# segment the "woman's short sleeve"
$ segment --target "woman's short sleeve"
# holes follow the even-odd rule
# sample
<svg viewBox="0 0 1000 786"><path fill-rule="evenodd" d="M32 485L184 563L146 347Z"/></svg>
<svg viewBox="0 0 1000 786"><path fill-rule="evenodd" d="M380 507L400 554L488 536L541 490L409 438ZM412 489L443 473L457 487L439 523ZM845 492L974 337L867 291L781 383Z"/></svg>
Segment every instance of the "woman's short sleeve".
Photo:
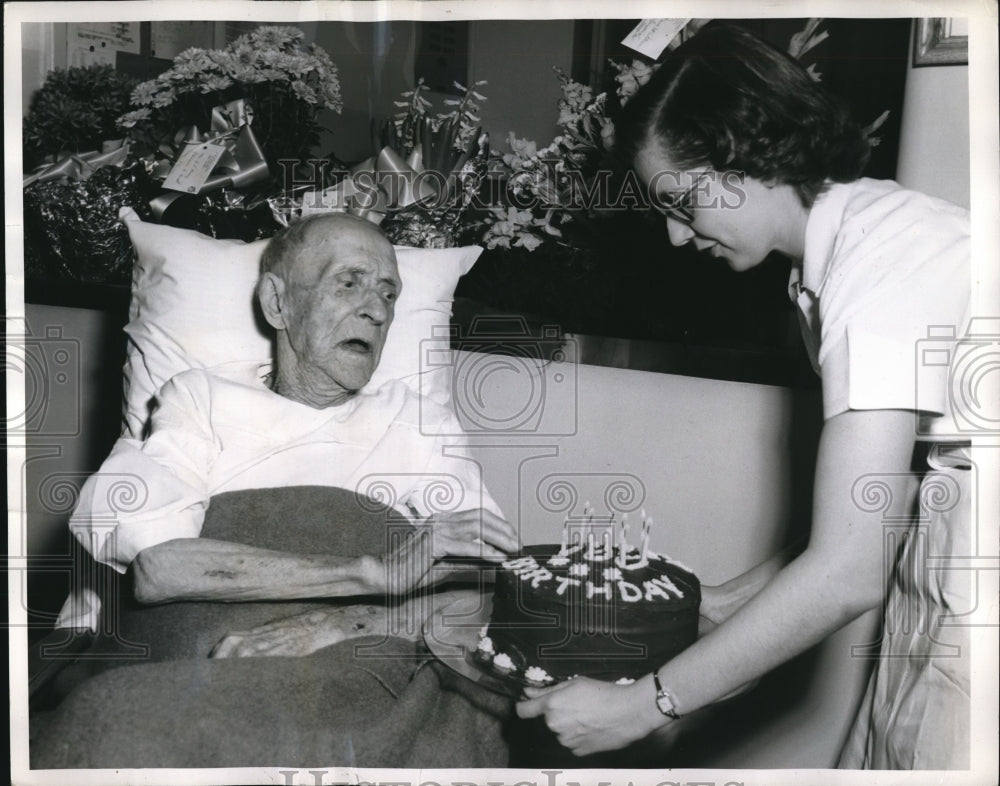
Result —
<svg viewBox="0 0 1000 786"><path fill-rule="evenodd" d="M827 419L846 410L905 409L939 415L948 413L948 336L959 338L968 320L971 284L968 215L960 208L899 188L867 203L858 212L846 213L819 293L821 330L820 365L823 385L824 415ZM937 362L927 362L927 343L935 347Z"/></svg>

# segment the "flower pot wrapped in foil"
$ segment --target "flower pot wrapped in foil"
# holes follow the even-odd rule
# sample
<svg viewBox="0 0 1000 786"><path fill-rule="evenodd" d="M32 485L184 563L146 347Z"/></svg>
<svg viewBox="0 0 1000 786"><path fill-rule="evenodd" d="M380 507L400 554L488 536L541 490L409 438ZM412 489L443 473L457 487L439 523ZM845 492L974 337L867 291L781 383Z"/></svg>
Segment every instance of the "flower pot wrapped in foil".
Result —
<svg viewBox="0 0 1000 786"><path fill-rule="evenodd" d="M121 156L123 160L96 168L65 166L67 158L57 162L45 173L31 177L24 190L25 276L41 279L125 284L130 280L133 252L127 231L118 221L118 210L124 206L133 207L144 219L149 217L148 201L154 189L143 162L127 158L127 151Z"/></svg>
<svg viewBox="0 0 1000 786"><path fill-rule="evenodd" d="M321 191L313 190L269 200L275 220L286 226L294 220L325 212L347 212L379 224L389 239L396 245L427 248L446 248L461 245L466 212L478 192L486 173L489 154L489 136L477 128L461 150L454 147L457 126L453 124L435 129L425 125L417 144L405 158L391 144L383 146L378 154L352 167L335 185Z"/></svg>

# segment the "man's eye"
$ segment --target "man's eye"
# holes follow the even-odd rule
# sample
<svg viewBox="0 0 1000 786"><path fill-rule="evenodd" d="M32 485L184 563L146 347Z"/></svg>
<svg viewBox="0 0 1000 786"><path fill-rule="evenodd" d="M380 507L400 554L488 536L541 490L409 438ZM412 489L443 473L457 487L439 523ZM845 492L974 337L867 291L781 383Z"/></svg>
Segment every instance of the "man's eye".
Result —
<svg viewBox="0 0 1000 786"><path fill-rule="evenodd" d="M394 302L397 298L397 292L394 290L386 290L383 295L386 300L390 302Z"/></svg>

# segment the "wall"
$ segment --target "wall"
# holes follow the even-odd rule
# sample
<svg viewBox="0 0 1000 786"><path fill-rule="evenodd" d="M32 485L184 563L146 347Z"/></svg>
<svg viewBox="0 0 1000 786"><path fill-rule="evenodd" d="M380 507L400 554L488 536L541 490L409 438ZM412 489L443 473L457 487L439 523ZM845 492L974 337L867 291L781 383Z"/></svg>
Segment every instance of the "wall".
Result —
<svg viewBox="0 0 1000 786"><path fill-rule="evenodd" d="M507 150L506 136L514 128L520 135L547 145L557 131L558 101L562 93L552 67L557 66L569 72L573 45L573 20L524 21L471 21L469 33L469 83L487 80L481 91L488 97L482 104L481 119L495 149ZM321 119L333 132L324 136L320 147L323 152L330 146L339 158L349 163L371 154L370 117L381 122L399 110L392 103L405 90L412 89L416 78L413 62L417 39L416 22L403 20L380 24L317 24L316 40L330 55L339 68L345 109L340 116L327 112ZM448 109L440 101L448 96L429 92L433 114Z"/></svg>
<svg viewBox="0 0 1000 786"><path fill-rule="evenodd" d="M559 82L552 68L559 67L568 74L571 68L574 20L537 20L527 23L522 20L472 22L470 26L470 81L488 80L482 91L489 98L482 105L483 128L490 133L492 148L509 150L506 141L508 132L515 130L519 136L535 141L541 146L547 145L557 133L558 101L561 96Z"/></svg>
<svg viewBox="0 0 1000 786"><path fill-rule="evenodd" d="M27 114L32 95L43 83L48 72L57 67L65 67L65 25L48 23L25 23L21 25L22 39L22 113Z"/></svg>
<svg viewBox="0 0 1000 786"><path fill-rule="evenodd" d="M330 148L343 161L351 163L372 154L370 123L372 119L380 123L397 111L392 102L405 90L412 88L414 82L413 61L416 34L414 22L404 20L380 24L362 23L320 23L316 25L316 43L324 48L338 66L344 107L340 115L325 110L319 121L332 131L323 135L319 152L326 153Z"/></svg>
<svg viewBox="0 0 1000 786"><path fill-rule="evenodd" d="M99 468L121 429L123 335L121 331L122 318L104 311L25 304L28 337L23 355L15 350L11 357L23 356L26 411L34 416L28 422L30 436L23 479L24 497L21 504L28 517L22 553L30 554L36 571L29 577L28 590L33 622L51 624L70 587L70 576L62 567L73 550L66 523L78 489L89 474Z"/></svg>
<svg viewBox="0 0 1000 786"><path fill-rule="evenodd" d="M943 198L968 208L970 204L969 100L968 65L927 66L914 68L912 62L908 70L904 102L897 179L904 186Z"/></svg>

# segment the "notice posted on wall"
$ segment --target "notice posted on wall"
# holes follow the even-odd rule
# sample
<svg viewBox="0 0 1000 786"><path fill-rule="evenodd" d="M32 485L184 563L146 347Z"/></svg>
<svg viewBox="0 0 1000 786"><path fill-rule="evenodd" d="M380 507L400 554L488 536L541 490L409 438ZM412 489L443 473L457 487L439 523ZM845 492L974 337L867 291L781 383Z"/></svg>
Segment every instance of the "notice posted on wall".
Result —
<svg viewBox="0 0 1000 786"><path fill-rule="evenodd" d="M70 67L83 67L98 64L115 65L117 51L123 51L138 54L140 50L139 22L116 22L114 23L71 23L67 25L67 62Z"/></svg>

